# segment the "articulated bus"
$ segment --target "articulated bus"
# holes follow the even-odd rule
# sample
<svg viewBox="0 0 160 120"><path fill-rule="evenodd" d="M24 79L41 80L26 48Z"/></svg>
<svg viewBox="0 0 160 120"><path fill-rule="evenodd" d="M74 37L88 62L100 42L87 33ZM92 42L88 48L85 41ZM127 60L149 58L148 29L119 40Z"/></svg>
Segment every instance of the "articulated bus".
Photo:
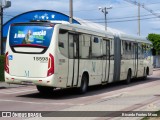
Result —
<svg viewBox="0 0 160 120"><path fill-rule="evenodd" d="M41 93L45 93L50 92L56 88L69 88L76 87L80 93L86 93L88 86L91 86L100 84L104 85L108 83L120 81L124 80L128 84L132 78L137 78L141 77L146 80L147 75L152 75L152 70L153 60L151 52L151 42L145 38L139 37L123 34L117 34L99 30L97 30L79 25L73 24L67 24L39 21L40 22L18 23L12 24L9 29L6 46L5 63L5 82L13 84L34 84L37 86L37 90Z"/></svg>

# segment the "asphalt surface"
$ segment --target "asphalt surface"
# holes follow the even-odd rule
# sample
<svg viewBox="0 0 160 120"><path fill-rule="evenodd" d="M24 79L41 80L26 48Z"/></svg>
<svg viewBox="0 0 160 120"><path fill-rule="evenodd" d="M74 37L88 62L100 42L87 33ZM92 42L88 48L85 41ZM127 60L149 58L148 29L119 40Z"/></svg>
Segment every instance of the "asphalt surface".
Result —
<svg viewBox="0 0 160 120"><path fill-rule="evenodd" d="M103 86L96 86L90 87L88 92L86 94L82 95L77 94L76 89L58 89L49 95L42 95L38 93L35 86L17 85L8 85L4 83L0 83L0 111L41 111L45 111L44 115L50 115L57 114L58 117L50 118L52 117L46 117L51 120L56 119L63 119L68 120L72 119L97 120L135 120L139 120L143 117L114 117L117 113L117 111L155 111L160 110L160 70L155 70L152 76L149 76L147 80L135 80L130 84L125 86L123 82L121 82L107 85ZM95 111L108 111L112 111L105 117L98 117ZM32 118L33 117L27 118L18 118L16 117L11 120L31 119L35 120L35 119L39 120L40 118ZM80 115L79 113L77 117L72 118L68 115L76 114L75 111L82 111ZM67 112L53 113L50 111L74 111L74 113ZM87 114L84 118L84 113L88 114L88 117ZM7 118L0 118L5 120ZM88 113L87 111L93 111ZM41 118L42 120L47 118ZM93 113L93 117L91 117L92 115Z"/></svg>

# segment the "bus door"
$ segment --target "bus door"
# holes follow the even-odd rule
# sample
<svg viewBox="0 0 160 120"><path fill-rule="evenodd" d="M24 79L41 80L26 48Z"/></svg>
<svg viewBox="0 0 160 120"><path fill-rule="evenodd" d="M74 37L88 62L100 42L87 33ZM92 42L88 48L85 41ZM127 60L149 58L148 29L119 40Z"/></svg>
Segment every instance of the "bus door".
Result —
<svg viewBox="0 0 160 120"><path fill-rule="evenodd" d="M79 68L79 36L80 35L76 34L69 33L69 34L68 38L69 37L68 41L69 45L68 43L69 47L68 46L69 51L69 55L68 68L69 72L68 70L68 80L67 84L68 88L70 86L77 86L78 84Z"/></svg>
<svg viewBox="0 0 160 120"><path fill-rule="evenodd" d="M109 78L110 68L110 56L109 58L110 54L110 41L105 39L103 39L102 45L103 43L102 47L103 51L103 63L102 61L103 67L102 68L103 70L102 83L104 83L108 82Z"/></svg>
<svg viewBox="0 0 160 120"><path fill-rule="evenodd" d="M138 43L134 43L134 62L133 60L134 64L134 77L137 77L138 67Z"/></svg>

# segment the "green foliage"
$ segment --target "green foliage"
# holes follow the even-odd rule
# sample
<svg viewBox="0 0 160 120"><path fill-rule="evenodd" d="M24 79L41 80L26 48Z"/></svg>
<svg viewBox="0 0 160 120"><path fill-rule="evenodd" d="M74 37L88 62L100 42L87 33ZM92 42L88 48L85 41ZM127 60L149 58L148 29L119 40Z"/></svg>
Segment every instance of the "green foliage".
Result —
<svg viewBox="0 0 160 120"><path fill-rule="evenodd" d="M0 81L4 81L4 65L5 57L1 55L0 58Z"/></svg>
<svg viewBox="0 0 160 120"><path fill-rule="evenodd" d="M160 51L160 34L152 34L154 33L148 35L148 39L153 43L153 47L156 51Z"/></svg>

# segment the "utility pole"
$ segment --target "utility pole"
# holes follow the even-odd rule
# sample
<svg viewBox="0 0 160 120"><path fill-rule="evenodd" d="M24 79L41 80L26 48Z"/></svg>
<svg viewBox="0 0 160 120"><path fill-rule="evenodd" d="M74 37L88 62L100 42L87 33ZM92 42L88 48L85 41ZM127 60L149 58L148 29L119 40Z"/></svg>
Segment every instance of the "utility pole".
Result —
<svg viewBox="0 0 160 120"><path fill-rule="evenodd" d="M70 12L69 21L71 25L73 21L73 0L70 0L69 7L70 11L69 9Z"/></svg>
<svg viewBox="0 0 160 120"><path fill-rule="evenodd" d="M3 13L2 0L0 2L0 55L4 54L3 53Z"/></svg>
<svg viewBox="0 0 160 120"><path fill-rule="evenodd" d="M104 8L105 20L105 29L107 32L107 16L108 12L106 7Z"/></svg>
<svg viewBox="0 0 160 120"><path fill-rule="evenodd" d="M106 8L108 7L101 8L103 7L99 7L99 11L100 9L102 13L103 12L105 16L105 31L107 31L107 19L108 9L112 9L111 5L110 7Z"/></svg>
<svg viewBox="0 0 160 120"><path fill-rule="evenodd" d="M0 22L1 20L0 25L1 29L0 27L1 30L1 44L0 42L1 46L1 54L2 56L4 51L3 48L3 7L0 8L1 9L0 13L1 15Z"/></svg>
<svg viewBox="0 0 160 120"><path fill-rule="evenodd" d="M139 0L138 5L138 34L140 37L140 0Z"/></svg>
<svg viewBox="0 0 160 120"><path fill-rule="evenodd" d="M1 0L0 1L0 55L3 55L3 9L6 8L11 7L11 1L9 0L4 0L4 1L4 5L2 0Z"/></svg>

